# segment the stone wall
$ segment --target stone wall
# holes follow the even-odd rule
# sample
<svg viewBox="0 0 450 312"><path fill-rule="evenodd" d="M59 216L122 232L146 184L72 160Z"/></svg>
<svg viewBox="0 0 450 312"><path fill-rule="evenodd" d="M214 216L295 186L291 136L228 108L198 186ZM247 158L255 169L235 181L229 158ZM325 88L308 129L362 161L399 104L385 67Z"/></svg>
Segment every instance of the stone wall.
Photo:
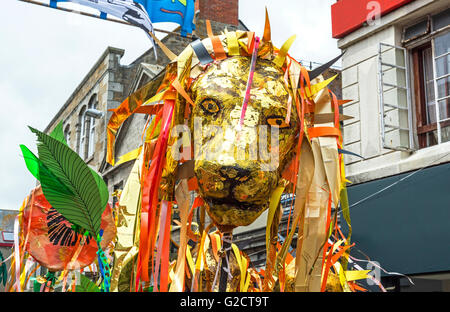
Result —
<svg viewBox="0 0 450 312"><path fill-rule="evenodd" d="M59 122L62 121L64 130L69 129L68 141L70 147L75 151L80 152L81 131L81 114L83 110L87 108L91 100L97 101L97 110L101 111L105 114L103 117L95 120L95 130L92 156L85 158L85 160L93 169L98 170L105 157L106 145L106 126L110 116L108 110L117 107L122 101L129 82L126 72L126 68L120 65L120 60L124 53L124 50L108 47L99 59L50 123L44 131L50 133Z"/></svg>

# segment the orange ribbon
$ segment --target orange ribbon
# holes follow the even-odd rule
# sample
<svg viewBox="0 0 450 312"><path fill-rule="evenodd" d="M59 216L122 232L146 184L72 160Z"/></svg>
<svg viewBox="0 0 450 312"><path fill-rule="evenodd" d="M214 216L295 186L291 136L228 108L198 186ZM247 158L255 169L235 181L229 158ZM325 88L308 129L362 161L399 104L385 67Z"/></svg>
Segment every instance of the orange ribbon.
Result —
<svg viewBox="0 0 450 312"><path fill-rule="evenodd" d="M308 133L310 138L322 137L327 136L334 136L341 137L341 133L339 129L332 127L312 127L308 129Z"/></svg>
<svg viewBox="0 0 450 312"><path fill-rule="evenodd" d="M164 107L162 119L162 129L156 145L150 167L146 178L144 182L141 213L141 225L139 253L138 272L138 277L141 276L143 281L149 282L148 265L150 259L153 264L151 253L153 253L156 240L156 227L158 223L159 216L156 215L157 209L158 194L162 171L164 165L170 126L173 114L175 102L174 100L166 100Z"/></svg>
<svg viewBox="0 0 450 312"><path fill-rule="evenodd" d="M208 36L211 40L213 46L214 54L216 60L222 60L227 58L227 56L221 41L219 37L213 34L211 24L209 20L206 20L206 23Z"/></svg>

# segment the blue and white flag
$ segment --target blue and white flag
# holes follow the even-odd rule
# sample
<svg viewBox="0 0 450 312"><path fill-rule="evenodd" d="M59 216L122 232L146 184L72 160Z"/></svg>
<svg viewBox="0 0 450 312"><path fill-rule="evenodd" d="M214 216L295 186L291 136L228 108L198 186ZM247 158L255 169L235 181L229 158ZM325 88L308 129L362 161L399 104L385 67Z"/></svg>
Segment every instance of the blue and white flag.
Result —
<svg viewBox="0 0 450 312"><path fill-rule="evenodd" d="M70 2L75 3L95 9L100 11L100 18L106 19L106 15L112 15L142 29L146 32L155 47L154 41L150 33L153 33L153 26L146 10L141 4L131 0L50 0L50 7L56 8L58 2ZM155 56L157 58L156 47L154 50Z"/></svg>
<svg viewBox="0 0 450 312"><path fill-rule="evenodd" d="M195 11L195 0L134 0L143 5L147 11L153 23L164 22L171 22L179 24L181 27L181 35L185 37L188 33L192 33L195 29L195 25L193 22Z"/></svg>

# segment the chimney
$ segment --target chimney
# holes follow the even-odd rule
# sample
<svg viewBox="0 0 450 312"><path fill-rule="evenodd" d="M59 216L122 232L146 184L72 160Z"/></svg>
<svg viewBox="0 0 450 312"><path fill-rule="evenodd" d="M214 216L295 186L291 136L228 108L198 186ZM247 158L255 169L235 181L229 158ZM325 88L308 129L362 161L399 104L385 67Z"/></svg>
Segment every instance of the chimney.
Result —
<svg viewBox="0 0 450 312"><path fill-rule="evenodd" d="M197 0L196 3L200 11L199 17L200 19L209 20L231 25L238 26L239 24L239 0Z"/></svg>

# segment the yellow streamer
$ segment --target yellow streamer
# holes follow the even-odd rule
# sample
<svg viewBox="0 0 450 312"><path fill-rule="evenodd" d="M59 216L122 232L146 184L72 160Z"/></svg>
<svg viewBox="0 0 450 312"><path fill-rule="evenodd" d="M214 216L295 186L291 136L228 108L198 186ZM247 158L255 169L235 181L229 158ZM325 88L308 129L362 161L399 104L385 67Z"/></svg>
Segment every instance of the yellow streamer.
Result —
<svg viewBox="0 0 450 312"><path fill-rule="evenodd" d="M220 250L221 248L221 238L219 234L214 234L215 240L216 238L217 245L217 249Z"/></svg>
<svg viewBox="0 0 450 312"><path fill-rule="evenodd" d="M228 54L231 56L235 56L240 55L239 45L237 37L235 32L229 32L226 34L227 40L228 50Z"/></svg>
<svg viewBox="0 0 450 312"><path fill-rule="evenodd" d="M164 99L172 99L173 97L174 96L166 97L165 98L166 92L167 94L168 89L163 89L163 90L156 94L151 98L144 103L141 107L144 106L148 106L153 105L156 103L160 102Z"/></svg>
<svg viewBox="0 0 450 312"><path fill-rule="evenodd" d="M203 253L205 243L206 235L207 237L206 232L203 232L203 233L199 249L197 255L196 265L195 267L197 271L202 271L203 267L203 257L204 251Z"/></svg>
<svg viewBox="0 0 450 312"><path fill-rule="evenodd" d="M339 262L337 262L333 264L335 268L338 273L340 283L344 292L351 292L351 290L347 283L346 276L344 270Z"/></svg>
<svg viewBox="0 0 450 312"><path fill-rule="evenodd" d="M296 35L293 35L284 43L279 52L279 53L275 59L274 62L277 66L282 67L285 61L287 54L289 50L296 38Z"/></svg>
<svg viewBox="0 0 450 312"><path fill-rule="evenodd" d="M338 75L336 75L328 79L313 85L311 85L311 88L305 88L306 94L309 98L315 95L320 91L329 85Z"/></svg>
<svg viewBox="0 0 450 312"><path fill-rule="evenodd" d="M352 281L366 279L369 272L371 272L371 270L363 270L359 271L355 270L356 271L345 271L345 276L347 281Z"/></svg>
<svg viewBox="0 0 450 312"><path fill-rule="evenodd" d="M196 273L195 272L195 267L194 263L190 249L192 247L188 246L187 245L186 252L186 256L188 263L189 266L192 274Z"/></svg>
<svg viewBox="0 0 450 312"><path fill-rule="evenodd" d="M141 152L142 148L142 146L138 148L125 154L121 156L117 162L116 161L115 166L134 160L138 158Z"/></svg>
<svg viewBox="0 0 450 312"><path fill-rule="evenodd" d="M247 292L250 284L250 276L251 278L250 274L247 274L247 276L244 287L243 292Z"/></svg>
<svg viewBox="0 0 450 312"><path fill-rule="evenodd" d="M240 284L240 291L242 292L244 287L245 281L245 276L246 270L244 267L243 261L242 261L240 253L238 247L234 244L232 244L232 248L239 266L241 275Z"/></svg>

